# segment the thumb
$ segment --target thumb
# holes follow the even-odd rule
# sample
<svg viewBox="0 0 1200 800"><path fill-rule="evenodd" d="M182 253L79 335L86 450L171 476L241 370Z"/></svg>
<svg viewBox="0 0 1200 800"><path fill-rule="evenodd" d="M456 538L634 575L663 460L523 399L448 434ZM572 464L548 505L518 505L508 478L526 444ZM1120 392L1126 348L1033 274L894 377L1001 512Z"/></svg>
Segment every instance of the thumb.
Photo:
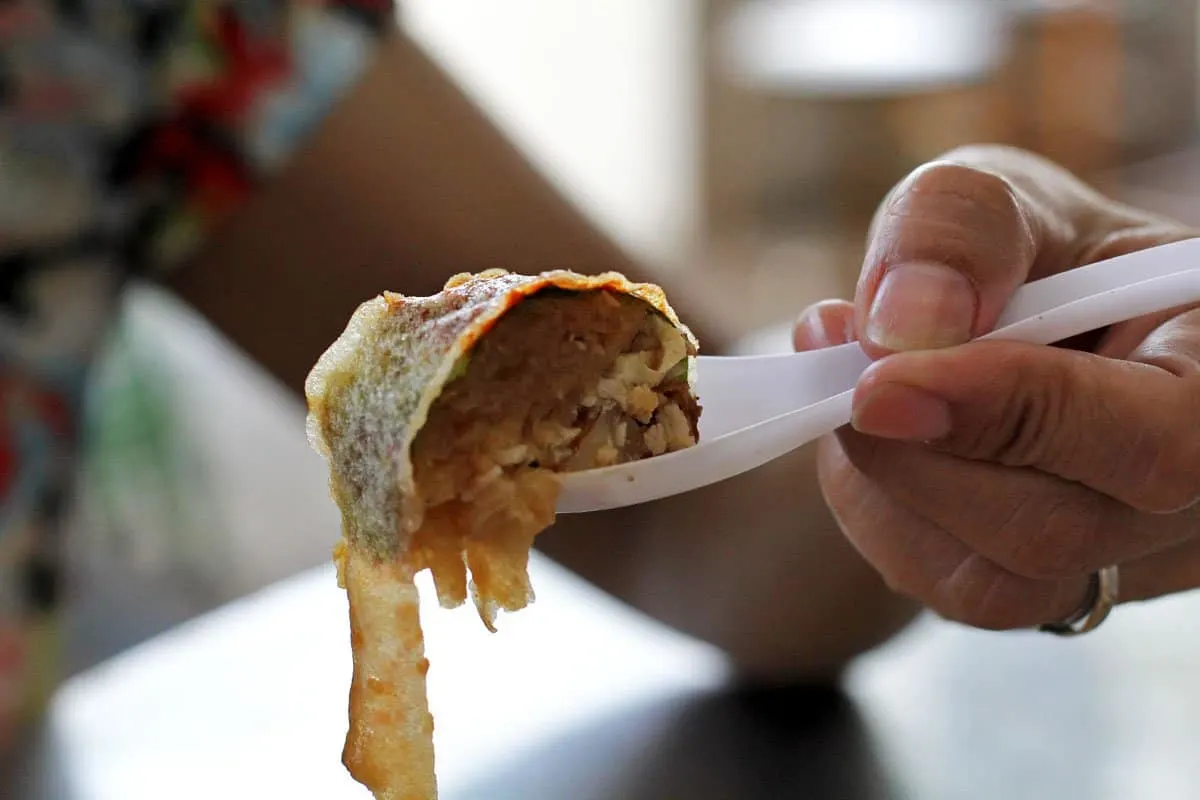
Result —
<svg viewBox="0 0 1200 800"><path fill-rule="evenodd" d="M1133 355L1138 361L1121 361L1071 350L1006 342L978 342L945 350L897 354L872 365L859 383L854 400L854 426L863 433L894 439L931 441L935 447L960 457L1038 469L1084 485L1143 511L1167 513L1192 505L1200 498L1200 425L1195 424L1200 402L1200 310L1173 319L1155 331Z"/></svg>
<svg viewBox="0 0 1200 800"><path fill-rule="evenodd" d="M1132 249L1184 237L1179 228L1107 199L1061 168L1032 154L1004 147L967 147L920 168L901 181L880 207L873 224L855 298L856 320L866 351L875 358L894 352L947 347L963 343L990 331L1020 284L1115 254L1114 249Z"/></svg>

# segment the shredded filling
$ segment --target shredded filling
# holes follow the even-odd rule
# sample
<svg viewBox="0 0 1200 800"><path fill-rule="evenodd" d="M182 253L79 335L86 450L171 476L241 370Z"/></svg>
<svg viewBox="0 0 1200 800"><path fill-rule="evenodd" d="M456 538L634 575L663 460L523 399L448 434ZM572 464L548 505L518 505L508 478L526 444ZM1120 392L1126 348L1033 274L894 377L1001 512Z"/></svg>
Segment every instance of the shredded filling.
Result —
<svg viewBox="0 0 1200 800"><path fill-rule="evenodd" d="M432 721L426 695L427 670L414 575L430 568L441 604L453 607L471 597L490 630L499 611L516 611L534 600L526 567L535 536L552 523L559 490L558 474L655 456L695 444L700 410L689 386L690 341L651 304L630 295L601 288L576 291L548 288L516 302L486 332L471 331L473 347L461 357L422 422L423 389L444 367L440 348L463 327L453 324L459 296L443 296L427 307L390 295L363 305L344 333L309 376L310 430L315 446L329 459L332 493L343 513L343 539L335 551L339 584L348 592L354 665L343 763L380 800L437 800ZM504 279L504 272L452 279L447 290L469 280Z"/></svg>
<svg viewBox="0 0 1200 800"><path fill-rule="evenodd" d="M611 465L682 449L695 443L698 410L688 383L687 345L681 332L641 300L600 290L581 292L543 290L507 313L460 363L457 377L445 386L412 447L416 491L407 512L419 519L410 549L416 569L431 568L441 604L456 607L471 595L486 625L493 630L497 610L517 611L534 599L527 572L528 555L536 535L552 523L559 488L554 473Z"/></svg>

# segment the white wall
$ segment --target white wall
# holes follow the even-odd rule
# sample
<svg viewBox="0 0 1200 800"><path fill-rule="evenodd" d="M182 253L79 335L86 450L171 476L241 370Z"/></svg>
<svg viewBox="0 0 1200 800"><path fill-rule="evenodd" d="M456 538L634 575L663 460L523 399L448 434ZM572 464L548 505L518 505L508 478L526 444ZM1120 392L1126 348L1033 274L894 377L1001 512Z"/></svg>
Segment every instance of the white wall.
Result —
<svg viewBox="0 0 1200 800"><path fill-rule="evenodd" d="M535 162L581 207L636 255L660 261L673 258L689 236L695 219L694 180L695 81L692 66L698 12L695 0L404 0L404 19L410 31L434 54Z"/></svg>

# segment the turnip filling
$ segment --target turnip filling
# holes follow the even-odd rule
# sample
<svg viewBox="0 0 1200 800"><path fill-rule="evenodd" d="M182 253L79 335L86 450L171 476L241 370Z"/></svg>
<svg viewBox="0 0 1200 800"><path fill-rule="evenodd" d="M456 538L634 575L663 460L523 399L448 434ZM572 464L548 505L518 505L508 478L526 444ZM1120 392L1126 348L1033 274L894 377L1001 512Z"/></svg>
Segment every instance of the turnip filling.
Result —
<svg viewBox="0 0 1200 800"><path fill-rule="evenodd" d="M559 489L556 473L606 466L683 449L696 443L699 408L689 387L689 358L685 336L649 305L633 297L601 290L577 292L547 289L517 304L455 366L454 377L444 388L412 445L415 491L406 512L413 533L409 550L415 570L430 567L443 606L460 605L470 592L486 625L493 627L497 610L517 611L534 599L526 568L534 537L552 523Z"/></svg>

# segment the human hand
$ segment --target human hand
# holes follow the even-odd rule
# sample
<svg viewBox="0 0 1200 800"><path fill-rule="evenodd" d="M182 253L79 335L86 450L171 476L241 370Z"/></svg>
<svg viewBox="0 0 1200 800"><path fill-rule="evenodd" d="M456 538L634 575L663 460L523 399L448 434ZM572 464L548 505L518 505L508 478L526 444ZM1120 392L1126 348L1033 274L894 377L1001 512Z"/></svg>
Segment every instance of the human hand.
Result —
<svg viewBox="0 0 1200 800"><path fill-rule="evenodd" d="M1115 203L1055 166L1028 153L997 147L971 147L917 170L897 186L876 214L854 303L831 301L807 309L794 330L797 349L812 349L858 338L875 361L855 390L853 425L822 441L818 471L826 500L847 537L896 592L913 597L944 617L987 629L1017 629L1069 618L1085 603L1092 574L1109 565L1120 565L1120 600L1139 600L1200 587L1200 309L1180 309L1127 322L1057 348L996 341L965 343L992 329L1015 289L1024 282L1197 233L1173 222Z"/></svg>

